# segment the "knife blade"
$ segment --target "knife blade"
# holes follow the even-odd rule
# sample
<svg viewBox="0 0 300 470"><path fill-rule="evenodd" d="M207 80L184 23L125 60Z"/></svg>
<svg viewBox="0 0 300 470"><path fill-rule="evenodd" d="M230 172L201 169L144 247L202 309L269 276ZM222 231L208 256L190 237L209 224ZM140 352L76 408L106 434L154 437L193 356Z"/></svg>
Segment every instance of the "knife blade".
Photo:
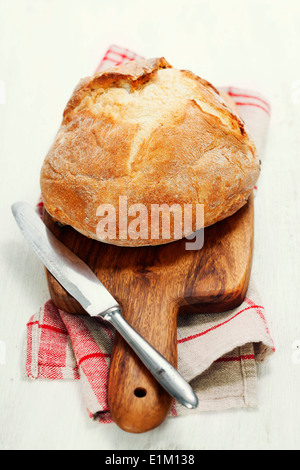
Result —
<svg viewBox="0 0 300 470"><path fill-rule="evenodd" d="M12 205L12 212L23 236L54 278L64 287L67 292L75 298L89 315L93 317L99 317L113 325L138 356L151 373L167 392L187 408L192 409L198 407L198 400L192 388L172 365L140 335L131 327L122 315L122 308L88 266L61 242L55 236L46 226L32 207L27 202L17 202Z"/></svg>

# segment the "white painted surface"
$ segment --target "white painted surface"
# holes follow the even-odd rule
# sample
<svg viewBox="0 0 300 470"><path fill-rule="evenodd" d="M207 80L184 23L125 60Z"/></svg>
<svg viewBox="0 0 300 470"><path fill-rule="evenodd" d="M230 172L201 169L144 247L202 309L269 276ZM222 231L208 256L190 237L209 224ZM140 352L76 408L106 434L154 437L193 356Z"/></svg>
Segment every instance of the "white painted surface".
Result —
<svg viewBox="0 0 300 470"><path fill-rule="evenodd" d="M0 449L300 449L300 360L295 348L300 340L299 286L300 282L300 34L300 3L296 0L160 0L126 2L122 0L0 0L0 83L7 96L0 103L1 212L0 253L1 261L0 336L1 346L0 369ZM26 200L34 204L39 194L39 173L42 162L59 126L64 106L79 78L91 74L110 43L116 43L149 57L164 55L174 66L190 69L217 85L249 83L265 91L272 102L273 111L268 144L256 202L256 237L254 273L259 282L277 352L260 370L259 391L259 408L255 410L235 410L167 420L160 428L143 435L126 434L114 425L100 425L92 422L85 411L79 382L29 382L23 378L25 326L29 318L48 297L43 268L21 237L10 213L10 204L17 200Z"/></svg>

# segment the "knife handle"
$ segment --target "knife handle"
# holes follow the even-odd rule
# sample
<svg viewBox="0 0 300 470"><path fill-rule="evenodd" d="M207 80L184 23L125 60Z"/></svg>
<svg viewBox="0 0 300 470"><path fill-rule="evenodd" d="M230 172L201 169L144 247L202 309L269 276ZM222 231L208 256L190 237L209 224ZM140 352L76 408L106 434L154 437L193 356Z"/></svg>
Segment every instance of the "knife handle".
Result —
<svg viewBox="0 0 300 470"><path fill-rule="evenodd" d="M198 405L197 397L190 386L177 371L175 367L177 361L176 340L176 321L174 321L173 348L169 348L169 351L173 349L173 355L170 359L173 365L146 341L136 330L132 328L122 315L120 309L114 309L103 318L114 326L121 336L117 336L115 340L109 379L109 407L114 421L123 429L129 432L144 432L158 426L165 418L169 412L173 402L172 396L185 406L189 408L194 408ZM164 335L166 333L157 331L156 336Z"/></svg>

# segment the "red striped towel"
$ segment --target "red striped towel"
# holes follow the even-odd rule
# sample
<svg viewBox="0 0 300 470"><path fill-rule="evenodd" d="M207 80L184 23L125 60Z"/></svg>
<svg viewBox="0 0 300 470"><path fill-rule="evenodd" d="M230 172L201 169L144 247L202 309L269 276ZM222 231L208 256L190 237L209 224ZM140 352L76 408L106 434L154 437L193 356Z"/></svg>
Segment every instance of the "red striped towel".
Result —
<svg viewBox="0 0 300 470"><path fill-rule="evenodd" d="M173 416L204 411L257 406L257 364L263 361L275 350L258 292L252 278L246 299L239 308L220 314L198 315L194 314L180 316L178 323L178 370L192 385L199 399L199 407L195 410L188 410L176 402L169 416ZM27 325L26 376L33 379L77 379L81 383L87 409L90 417L102 423L112 421L107 400L107 384L111 353L114 336L114 329L104 321L99 329L99 319L68 314L56 308L50 299L30 320ZM270 106L266 98L259 93L234 87L222 87L235 101L241 115L254 139L261 156L263 155L270 115ZM96 71L140 57L132 51L114 45L109 48ZM38 206L41 212L43 206L41 200Z"/></svg>

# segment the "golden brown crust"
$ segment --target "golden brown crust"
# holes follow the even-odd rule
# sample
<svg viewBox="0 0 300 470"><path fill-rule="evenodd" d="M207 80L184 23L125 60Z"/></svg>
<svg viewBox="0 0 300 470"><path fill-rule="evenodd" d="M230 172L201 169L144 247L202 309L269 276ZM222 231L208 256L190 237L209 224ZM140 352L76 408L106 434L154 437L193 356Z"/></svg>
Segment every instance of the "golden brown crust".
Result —
<svg viewBox="0 0 300 470"><path fill-rule="evenodd" d="M235 109L228 95L222 95L209 83L190 72L173 69L164 58L133 61L82 80L74 92L65 109L62 123L54 143L45 159L41 173L41 184L42 196L46 209L55 220L71 226L88 237L97 239L96 228L100 218L96 214L99 204L111 204L115 206L118 217L119 196L127 196L128 207L136 203L142 203L150 210L150 204L194 204L204 204L206 227L231 215L245 204L259 176L259 162L255 147ZM150 228L147 239L107 240L107 242L125 246L154 245L169 242L173 239L151 239ZM193 225L193 231L200 227Z"/></svg>
<svg viewBox="0 0 300 470"><path fill-rule="evenodd" d="M72 117L72 112L80 103L87 94L91 94L99 89L106 89L110 87L122 87L127 84L129 85L132 91L139 86L151 79L151 77L158 69L171 68L171 65L163 58L157 58L146 60L142 59L124 63L122 66L111 68L103 72L96 74L92 77L88 77L82 80L76 88L64 111L64 123Z"/></svg>

